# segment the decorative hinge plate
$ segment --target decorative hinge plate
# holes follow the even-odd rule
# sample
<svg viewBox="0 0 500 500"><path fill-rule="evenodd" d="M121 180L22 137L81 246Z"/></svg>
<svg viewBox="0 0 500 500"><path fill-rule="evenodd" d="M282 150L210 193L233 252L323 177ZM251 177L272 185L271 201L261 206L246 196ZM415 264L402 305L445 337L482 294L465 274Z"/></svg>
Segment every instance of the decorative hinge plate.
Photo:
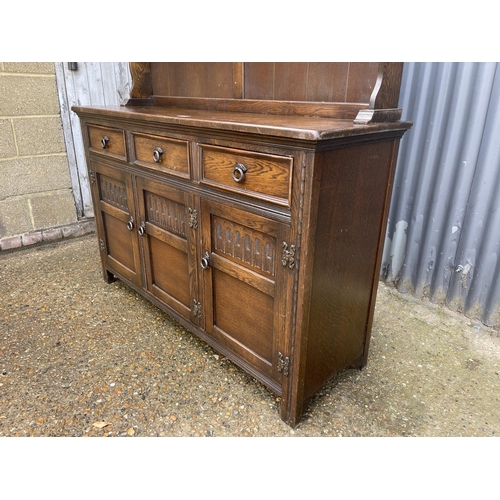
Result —
<svg viewBox="0 0 500 500"><path fill-rule="evenodd" d="M196 300L194 298L193 303L193 315L201 319L202 313L202 304Z"/></svg>
<svg viewBox="0 0 500 500"><path fill-rule="evenodd" d="M105 253L106 251L106 247L105 243L103 239L98 240L100 241L100 248L101 252Z"/></svg>
<svg viewBox="0 0 500 500"><path fill-rule="evenodd" d="M96 185L97 180L96 177L96 172L92 170L89 171L91 183L92 185Z"/></svg>
<svg viewBox="0 0 500 500"><path fill-rule="evenodd" d="M278 360L277 371L281 373L283 373L284 376L288 376L289 372L289 368L290 360L288 356L284 356L281 352L278 352Z"/></svg>
<svg viewBox="0 0 500 500"><path fill-rule="evenodd" d="M295 252L296 248L295 245L290 245L290 248L286 242L283 242L282 263L283 266L286 267L288 266L290 269L294 269L295 265Z"/></svg>
<svg viewBox="0 0 500 500"><path fill-rule="evenodd" d="M192 228L197 229L198 227L198 213L196 209L193 209L189 207L188 209L189 213L189 227Z"/></svg>

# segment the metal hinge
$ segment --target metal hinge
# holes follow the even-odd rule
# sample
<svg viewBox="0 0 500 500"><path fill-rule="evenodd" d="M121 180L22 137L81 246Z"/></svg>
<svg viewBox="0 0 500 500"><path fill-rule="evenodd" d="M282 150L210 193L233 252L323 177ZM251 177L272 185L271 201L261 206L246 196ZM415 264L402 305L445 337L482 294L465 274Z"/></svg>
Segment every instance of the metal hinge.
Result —
<svg viewBox="0 0 500 500"><path fill-rule="evenodd" d="M288 376L289 372L289 368L290 360L288 356L284 356L281 352L278 352L278 358L277 371L281 373L283 373L284 376Z"/></svg>
<svg viewBox="0 0 500 500"><path fill-rule="evenodd" d="M189 213L189 227L192 228L197 229L198 227L198 213L196 209L193 209L189 207L188 209Z"/></svg>
<svg viewBox="0 0 500 500"><path fill-rule="evenodd" d="M286 242L283 242L282 261L282 265L285 267L289 267L290 269L294 269L296 263L295 260L295 252L296 248L295 245L290 245L290 248Z"/></svg>
<svg viewBox="0 0 500 500"><path fill-rule="evenodd" d="M105 253L106 251L106 247L105 243L103 239L98 240L100 241L100 248L101 252Z"/></svg>
<svg viewBox="0 0 500 500"><path fill-rule="evenodd" d="M202 315L202 306L201 302L196 301L198 300L193 299L193 315L201 319Z"/></svg>

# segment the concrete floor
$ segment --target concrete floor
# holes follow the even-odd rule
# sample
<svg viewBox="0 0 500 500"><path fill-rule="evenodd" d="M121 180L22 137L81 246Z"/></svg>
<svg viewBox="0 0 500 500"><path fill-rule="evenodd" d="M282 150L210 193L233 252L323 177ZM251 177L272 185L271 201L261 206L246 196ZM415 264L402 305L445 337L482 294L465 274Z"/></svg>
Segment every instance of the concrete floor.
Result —
<svg viewBox="0 0 500 500"><path fill-rule="evenodd" d="M368 364L362 371L349 370L332 379L312 402L302 423L294 431L279 419L277 397L119 281L109 285L102 280L95 234L54 244L0 254L0 436L349 436L397 437L402 436L496 436L500 434L500 333L438 306L403 295L380 283Z"/></svg>

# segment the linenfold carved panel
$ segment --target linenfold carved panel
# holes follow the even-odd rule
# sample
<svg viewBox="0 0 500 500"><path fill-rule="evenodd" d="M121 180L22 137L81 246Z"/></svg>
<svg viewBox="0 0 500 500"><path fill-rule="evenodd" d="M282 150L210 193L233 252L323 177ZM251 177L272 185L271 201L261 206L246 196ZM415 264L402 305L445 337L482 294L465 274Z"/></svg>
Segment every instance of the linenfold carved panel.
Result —
<svg viewBox="0 0 500 500"><path fill-rule="evenodd" d="M185 238L187 237L187 227L186 210L185 206L173 201L159 196L150 192L146 192L145 197L147 221Z"/></svg>
<svg viewBox="0 0 500 500"><path fill-rule="evenodd" d="M221 254L231 259L245 264L249 267L263 274L275 277L275 268L276 240L264 234L227 220L214 216L212 219L212 224L213 246L215 253Z"/></svg>
<svg viewBox="0 0 500 500"><path fill-rule="evenodd" d="M126 185L122 182L108 177L101 174L99 177L99 182L101 200L125 211L128 211Z"/></svg>

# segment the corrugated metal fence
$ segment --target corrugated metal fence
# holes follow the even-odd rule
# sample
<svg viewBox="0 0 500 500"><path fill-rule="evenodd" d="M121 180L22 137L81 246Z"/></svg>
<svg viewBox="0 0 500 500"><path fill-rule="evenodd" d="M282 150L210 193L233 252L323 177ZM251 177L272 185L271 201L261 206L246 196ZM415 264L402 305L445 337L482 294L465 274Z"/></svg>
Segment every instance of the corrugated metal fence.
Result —
<svg viewBox="0 0 500 500"><path fill-rule="evenodd" d="M382 276L387 282L394 283L399 291L421 297L426 296L432 301L442 303L490 326L500 327L500 63L405 63L400 101L404 119L412 120L415 126L405 134L401 144L382 266Z"/></svg>

